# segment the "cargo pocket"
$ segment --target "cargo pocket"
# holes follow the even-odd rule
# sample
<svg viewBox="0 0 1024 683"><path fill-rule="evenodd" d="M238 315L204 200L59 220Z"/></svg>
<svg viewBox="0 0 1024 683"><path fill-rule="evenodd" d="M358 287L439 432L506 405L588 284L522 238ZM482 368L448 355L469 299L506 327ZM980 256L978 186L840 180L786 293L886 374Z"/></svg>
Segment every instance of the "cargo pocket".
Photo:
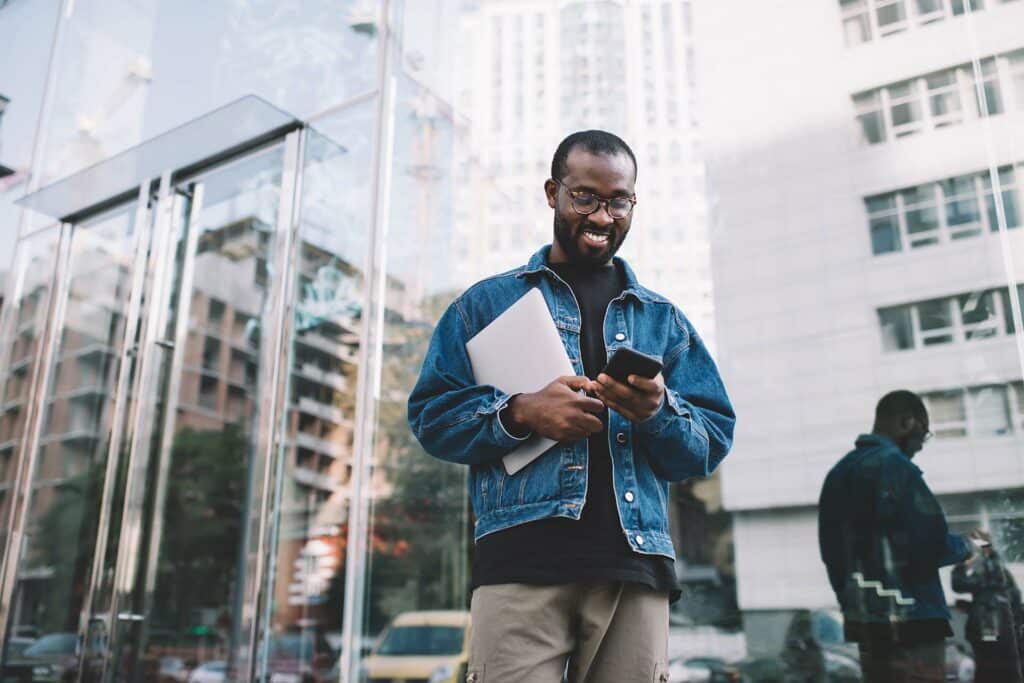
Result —
<svg viewBox="0 0 1024 683"><path fill-rule="evenodd" d="M468 668L465 678L465 683L485 683L485 671L483 665L473 666Z"/></svg>
<svg viewBox="0 0 1024 683"><path fill-rule="evenodd" d="M655 666L653 680L652 678L653 683L668 683L670 680L670 676L667 664L659 662Z"/></svg>

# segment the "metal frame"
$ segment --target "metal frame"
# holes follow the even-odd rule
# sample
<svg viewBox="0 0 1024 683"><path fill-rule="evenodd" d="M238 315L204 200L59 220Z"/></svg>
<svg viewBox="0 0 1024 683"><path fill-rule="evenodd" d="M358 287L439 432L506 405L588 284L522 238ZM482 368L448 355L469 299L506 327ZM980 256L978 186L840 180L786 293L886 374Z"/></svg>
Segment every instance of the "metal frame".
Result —
<svg viewBox="0 0 1024 683"><path fill-rule="evenodd" d="M0 567L0 643L6 642L12 600L25 537L26 522L31 501L31 488L38 459L36 455L41 435L46 404L45 397L49 385L56 348L63 325L70 276L71 228L70 224L61 224L53 278L45 308L47 324L36 357L26 403L28 407L24 435L17 456L17 462L8 538Z"/></svg>
<svg viewBox="0 0 1024 683"><path fill-rule="evenodd" d="M151 181L147 181L140 185L138 192L135 221L135 237L132 279L112 409L111 432L106 461L103 490L97 527L97 541L94 553L89 584L79 620L79 635L87 635L88 626L93 616L94 605L101 587L110 532L110 517L113 504L117 473L119 468L125 417L129 402L128 385L132 375L133 359L136 355L134 342L142 312L142 294L147 253L151 236L152 221L148 204ZM77 680L81 683L84 669L85 648L81 650L79 661L79 671ZM106 623L108 633L111 625Z"/></svg>

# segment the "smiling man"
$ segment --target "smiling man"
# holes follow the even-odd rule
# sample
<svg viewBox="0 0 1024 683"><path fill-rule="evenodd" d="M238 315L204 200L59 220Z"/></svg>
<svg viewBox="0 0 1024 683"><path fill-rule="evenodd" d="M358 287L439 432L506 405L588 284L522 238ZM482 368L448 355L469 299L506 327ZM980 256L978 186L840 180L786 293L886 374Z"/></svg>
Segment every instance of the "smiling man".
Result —
<svg viewBox="0 0 1024 683"><path fill-rule="evenodd" d="M635 203L636 159L624 140L601 130L572 133L557 147L544 191L553 213L554 239L520 268L481 281L462 294L439 320L418 382L409 399L409 419L414 433L431 456L470 466L469 487L476 517L470 657L467 682L559 683L565 671L570 682L667 681L668 605L678 594L667 511L668 483L711 474L730 449L735 417L720 376L699 335L679 309L663 297L640 285L627 263L614 256L629 233ZM475 381L464 343L535 286L544 296L577 375L557 378L537 393L512 395ZM601 372L612 352L623 346L661 359L664 371L653 379L632 375L622 384ZM560 442L514 476L506 474L501 460L533 433Z"/></svg>

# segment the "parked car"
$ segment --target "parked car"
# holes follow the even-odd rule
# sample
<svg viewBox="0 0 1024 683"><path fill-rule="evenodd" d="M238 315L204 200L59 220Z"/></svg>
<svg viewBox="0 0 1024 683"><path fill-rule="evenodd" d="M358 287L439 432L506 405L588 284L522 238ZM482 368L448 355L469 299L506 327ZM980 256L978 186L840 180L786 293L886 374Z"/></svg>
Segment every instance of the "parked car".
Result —
<svg viewBox="0 0 1024 683"><path fill-rule="evenodd" d="M687 683L736 683L741 681L740 671L737 667L719 658L707 657L693 657L689 658L677 658L669 661L670 680L674 682L681 681Z"/></svg>
<svg viewBox="0 0 1024 683"><path fill-rule="evenodd" d="M223 683L226 679L227 663L219 660L213 660L201 664L195 669L191 673L188 679L188 683Z"/></svg>
<svg viewBox="0 0 1024 683"><path fill-rule="evenodd" d="M855 644L845 642L843 636L842 616L837 612L822 610L797 610L792 614L779 651L774 654L747 658L736 663L744 683L789 683L793 681L823 681L827 683L859 683L861 676L858 650Z"/></svg>
<svg viewBox="0 0 1024 683"><path fill-rule="evenodd" d="M426 611L404 613L397 616L386 630L372 653L365 661L363 668L365 683L381 683L408 679L421 680L427 683L461 683L465 679L468 656L470 617L468 611Z"/></svg>
<svg viewBox="0 0 1024 683"><path fill-rule="evenodd" d="M16 680L29 680L35 683L61 683L77 674L78 652L78 634L69 632L58 632L44 635L23 650L19 657L10 657L4 668L3 674Z"/></svg>

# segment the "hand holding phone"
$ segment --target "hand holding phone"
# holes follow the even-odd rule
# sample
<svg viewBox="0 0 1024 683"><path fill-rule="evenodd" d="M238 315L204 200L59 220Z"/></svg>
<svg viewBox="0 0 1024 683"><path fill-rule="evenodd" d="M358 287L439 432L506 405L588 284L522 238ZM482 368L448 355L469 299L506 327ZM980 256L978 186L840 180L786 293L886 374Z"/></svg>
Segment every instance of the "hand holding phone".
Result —
<svg viewBox="0 0 1024 683"><path fill-rule="evenodd" d="M638 375L651 380L662 371L662 362L656 358L625 347L619 347L615 351L602 372L620 382L627 383L629 375Z"/></svg>
<svg viewBox="0 0 1024 683"><path fill-rule="evenodd" d="M657 412L663 403L665 390L664 382L660 375L663 364L656 358L623 347L616 350L598 378L595 394L606 406L624 416L633 423L640 423ZM639 377L633 384L628 381L631 375Z"/></svg>

